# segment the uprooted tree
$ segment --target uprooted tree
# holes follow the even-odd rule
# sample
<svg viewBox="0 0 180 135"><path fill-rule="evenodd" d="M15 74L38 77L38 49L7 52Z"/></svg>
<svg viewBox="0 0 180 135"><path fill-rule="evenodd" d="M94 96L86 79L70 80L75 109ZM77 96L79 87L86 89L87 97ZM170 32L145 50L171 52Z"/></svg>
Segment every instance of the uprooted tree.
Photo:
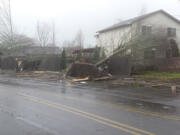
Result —
<svg viewBox="0 0 180 135"><path fill-rule="evenodd" d="M174 57L178 57L179 55L179 51L178 46L176 42L173 37L169 36L167 33L167 28L160 27L156 27L153 31L149 31L148 33L144 34L142 33L141 29L136 30L132 31L131 29L122 35L121 36L118 40L114 38L112 38L111 42L112 46L110 47L114 48L116 45L116 49L113 49L111 54L106 58L97 63L96 66L101 68L102 69L107 66L108 61L114 56L119 56L123 57L126 56L131 57L133 69L140 69L149 70L154 69L156 59L160 59L162 58L164 59Z"/></svg>

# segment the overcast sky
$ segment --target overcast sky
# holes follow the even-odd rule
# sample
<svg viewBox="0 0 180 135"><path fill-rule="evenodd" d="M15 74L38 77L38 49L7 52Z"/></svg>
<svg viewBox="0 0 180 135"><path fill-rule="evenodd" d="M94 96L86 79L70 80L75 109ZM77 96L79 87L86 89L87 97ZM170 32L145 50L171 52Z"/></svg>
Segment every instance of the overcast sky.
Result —
<svg viewBox="0 0 180 135"><path fill-rule="evenodd" d="M154 10L163 9L170 13L176 17L180 18L180 1L176 0L11 0L12 4L13 20L19 32L27 34L33 37L35 36L35 29L37 21L42 21L50 23L54 20L56 25L57 39L58 42L61 43L65 40L72 40L76 34L79 29L82 29L85 37L85 42L87 46L90 44L95 46L95 40L94 36L97 31L118 22L118 20L124 20L139 15L142 7L146 7L147 12L156 11Z"/></svg>

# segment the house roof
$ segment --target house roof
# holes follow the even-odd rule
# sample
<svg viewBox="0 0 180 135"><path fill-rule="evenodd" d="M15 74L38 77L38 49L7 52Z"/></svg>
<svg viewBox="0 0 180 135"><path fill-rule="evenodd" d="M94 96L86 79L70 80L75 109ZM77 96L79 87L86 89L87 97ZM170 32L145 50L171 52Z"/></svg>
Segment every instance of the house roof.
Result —
<svg viewBox="0 0 180 135"><path fill-rule="evenodd" d="M164 14L178 23L180 23L180 20L179 20L165 11L163 10L158 10L154 12L153 12L140 16L133 18L123 21L120 22L111 26L106 28L99 31L97 32L100 33L101 33L111 30L122 27L128 26L134 23L135 22L139 21L155 14L160 12Z"/></svg>

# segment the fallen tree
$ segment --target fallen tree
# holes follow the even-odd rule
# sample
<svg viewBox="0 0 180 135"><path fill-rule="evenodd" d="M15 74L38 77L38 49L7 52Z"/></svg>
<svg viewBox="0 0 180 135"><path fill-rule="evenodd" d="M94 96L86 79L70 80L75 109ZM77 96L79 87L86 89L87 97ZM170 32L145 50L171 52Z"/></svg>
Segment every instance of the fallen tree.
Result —
<svg viewBox="0 0 180 135"><path fill-rule="evenodd" d="M76 63L72 64L70 68L67 70L66 75L67 76L75 77L80 78L86 78L84 77L95 78L105 76L108 74L106 73L105 73L99 70L94 64L84 63Z"/></svg>

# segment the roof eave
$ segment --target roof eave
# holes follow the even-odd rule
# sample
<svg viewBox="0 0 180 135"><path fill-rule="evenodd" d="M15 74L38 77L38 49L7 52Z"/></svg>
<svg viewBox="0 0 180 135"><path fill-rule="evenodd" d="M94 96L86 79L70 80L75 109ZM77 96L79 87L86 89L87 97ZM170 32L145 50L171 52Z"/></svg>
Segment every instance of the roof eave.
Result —
<svg viewBox="0 0 180 135"><path fill-rule="evenodd" d="M99 31L96 32L98 33L102 33L110 31L115 29L120 28L126 27L132 25L130 24L125 24L123 25L111 28L104 29Z"/></svg>
<svg viewBox="0 0 180 135"><path fill-rule="evenodd" d="M167 16L175 21L179 24L180 24L180 20L176 18L167 12L163 10L158 10L156 11L155 11L146 15L142 17L137 20L135 20L132 22L128 24L121 25L116 27L111 26L111 27L98 31L97 32L97 33L101 33L108 32L108 31L123 27L130 25L131 25L136 22L144 19L150 16L159 12L161 12L165 14Z"/></svg>

